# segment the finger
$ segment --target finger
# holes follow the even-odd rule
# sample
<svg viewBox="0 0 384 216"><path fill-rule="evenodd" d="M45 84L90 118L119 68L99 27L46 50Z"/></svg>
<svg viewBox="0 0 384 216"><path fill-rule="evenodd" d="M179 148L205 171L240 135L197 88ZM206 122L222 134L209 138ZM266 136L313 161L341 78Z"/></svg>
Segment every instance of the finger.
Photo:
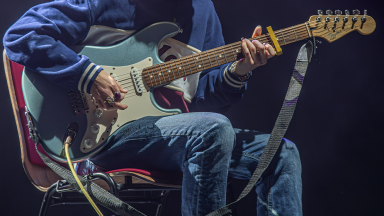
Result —
<svg viewBox="0 0 384 216"><path fill-rule="evenodd" d="M256 37L261 35L262 31L261 25L258 25L255 29L252 35L252 38Z"/></svg>
<svg viewBox="0 0 384 216"><path fill-rule="evenodd" d="M115 102L113 105L113 107L117 109L122 110L126 109L128 106L119 102Z"/></svg>
<svg viewBox="0 0 384 216"><path fill-rule="evenodd" d="M253 60L252 65L256 60L256 52L257 50L255 46L251 41L247 40L246 39L247 46L251 54L252 60Z"/></svg>
<svg viewBox="0 0 384 216"><path fill-rule="evenodd" d="M245 56L245 60L246 62L250 62L252 64L254 63L253 60L252 56L248 48L246 40L247 40L249 39L244 39L242 42L241 46L242 46L243 55Z"/></svg>
<svg viewBox="0 0 384 216"><path fill-rule="evenodd" d="M274 49L271 45L267 44L269 45L266 47L269 53L268 58L268 59L273 57L273 55L274 57L276 53Z"/></svg>
<svg viewBox="0 0 384 216"><path fill-rule="evenodd" d="M110 76L109 79L110 77L111 84L111 88L113 96L111 97L114 97L116 102L120 102L124 99L125 95L123 91L121 90L124 90L114 78ZM117 92L120 93L120 97L118 98L116 98L117 94L116 94ZM125 91L126 93L126 90Z"/></svg>
<svg viewBox="0 0 384 216"><path fill-rule="evenodd" d="M267 62L268 58L267 58L269 54L267 50L267 48L269 44L264 43L263 46L264 46L264 50L262 52L261 50L259 54L260 58L260 63L261 65L265 65Z"/></svg>

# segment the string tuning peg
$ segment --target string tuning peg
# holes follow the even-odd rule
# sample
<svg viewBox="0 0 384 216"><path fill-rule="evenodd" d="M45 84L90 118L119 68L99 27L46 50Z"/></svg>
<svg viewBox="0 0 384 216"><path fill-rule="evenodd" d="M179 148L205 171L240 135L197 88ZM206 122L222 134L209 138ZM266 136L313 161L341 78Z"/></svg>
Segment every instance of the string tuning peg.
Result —
<svg viewBox="0 0 384 216"><path fill-rule="evenodd" d="M367 10L364 10L364 16L368 15L367 14Z"/></svg>
<svg viewBox="0 0 384 216"><path fill-rule="evenodd" d="M326 10L326 14L329 15L333 15L333 14L332 10Z"/></svg>
<svg viewBox="0 0 384 216"><path fill-rule="evenodd" d="M335 10L335 14L338 15L342 15L342 11L340 10Z"/></svg>
<svg viewBox="0 0 384 216"><path fill-rule="evenodd" d="M345 14L347 15L351 15L350 14L349 10L345 10Z"/></svg>
<svg viewBox="0 0 384 216"><path fill-rule="evenodd" d="M321 15L319 16L323 15L323 11L322 10L318 10L318 15Z"/></svg>
<svg viewBox="0 0 384 216"><path fill-rule="evenodd" d="M353 14L356 15L360 15L360 11L358 9L354 9L356 10L353 10Z"/></svg>

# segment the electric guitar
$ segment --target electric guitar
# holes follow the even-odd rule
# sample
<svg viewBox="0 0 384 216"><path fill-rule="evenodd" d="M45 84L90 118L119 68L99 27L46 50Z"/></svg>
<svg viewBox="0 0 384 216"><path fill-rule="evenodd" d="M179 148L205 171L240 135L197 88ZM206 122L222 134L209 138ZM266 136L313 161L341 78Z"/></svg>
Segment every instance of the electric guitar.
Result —
<svg viewBox="0 0 384 216"><path fill-rule="evenodd" d="M243 58L240 41L163 63L158 56L158 44L163 40L179 33L179 26L171 22L159 22L151 25L116 45L103 47L86 46L77 54L89 56L90 61L100 66L123 86L127 86L129 91L123 101L130 106L125 110L117 110L109 111L100 109L91 95L75 90L69 90L54 84L42 75L25 68L22 77L22 88L32 128L36 133L43 148L54 159L60 161L67 161L62 155L64 140L69 131L77 133L70 147L70 156L74 162L83 160L95 154L103 148L108 137L120 127L128 122L147 116L156 116L171 115L181 113L180 109L164 109L157 104L152 93L154 88L165 85L177 79ZM308 22L275 31L268 27L268 33L254 38L263 43L270 43L274 48L278 56L282 54L281 46L313 37L322 37L330 43L353 31L357 31L364 35L372 34L376 27L375 19L365 14L360 16L358 10L354 10L354 15L350 15L347 10L345 15L341 15L341 10L336 10L334 15L328 10L325 16L320 10L318 16L311 16Z"/></svg>

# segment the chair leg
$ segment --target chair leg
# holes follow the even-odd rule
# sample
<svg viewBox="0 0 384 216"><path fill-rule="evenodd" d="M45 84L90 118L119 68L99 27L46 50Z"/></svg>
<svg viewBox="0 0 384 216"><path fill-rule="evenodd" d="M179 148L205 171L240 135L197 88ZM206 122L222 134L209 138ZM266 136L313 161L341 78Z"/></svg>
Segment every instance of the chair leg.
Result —
<svg viewBox="0 0 384 216"><path fill-rule="evenodd" d="M162 216L164 212L166 201L168 196L170 192L170 190L164 190L166 191L162 191L162 194L160 199L160 203L158 205L157 211L155 216Z"/></svg>
<svg viewBox="0 0 384 216"><path fill-rule="evenodd" d="M56 192L57 182L56 182L49 187L44 196L40 210L39 215L40 216L45 216L50 205L51 198L54 193Z"/></svg>

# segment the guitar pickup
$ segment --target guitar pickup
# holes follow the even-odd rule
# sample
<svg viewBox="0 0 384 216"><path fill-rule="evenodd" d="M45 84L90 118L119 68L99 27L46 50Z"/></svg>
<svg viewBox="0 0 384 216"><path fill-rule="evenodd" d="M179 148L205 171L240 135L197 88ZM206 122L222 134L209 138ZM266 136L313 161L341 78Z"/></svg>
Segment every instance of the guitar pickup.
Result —
<svg viewBox="0 0 384 216"><path fill-rule="evenodd" d="M144 86L143 85L140 77L138 72L136 68L132 68L130 73L131 73L132 82L133 82L135 89L137 93L137 94L141 95L143 91Z"/></svg>

